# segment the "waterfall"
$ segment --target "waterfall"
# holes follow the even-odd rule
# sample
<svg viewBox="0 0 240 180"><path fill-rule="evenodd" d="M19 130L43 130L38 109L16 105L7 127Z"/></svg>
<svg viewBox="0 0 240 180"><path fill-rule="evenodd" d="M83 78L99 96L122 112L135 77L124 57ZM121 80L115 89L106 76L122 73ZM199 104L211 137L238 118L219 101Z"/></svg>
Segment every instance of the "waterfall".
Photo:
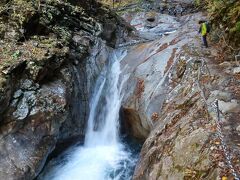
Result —
<svg viewBox="0 0 240 180"><path fill-rule="evenodd" d="M119 134L119 111L123 94L121 91L124 81L120 82L120 60L124 57L124 53L119 51L111 53L108 63L99 76L96 82L93 94L92 95L90 103L90 110L87 128L84 145L76 147L67 153L64 162L63 160L57 165L43 176L42 180L130 180L132 172L136 162L136 158L133 158L133 155L129 149L120 141Z"/></svg>
<svg viewBox="0 0 240 180"><path fill-rule="evenodd" d="M114 52L109 59L109 64L107 70L103 71L104 73L100 75L97 81L92 99L90 105L90 115L88 121L88 125L85 142L85 146L87 147L103 145L116 145L118 141L118 127L119 111L121 103L121 94L120 96L121 91L118 86L120 71L120 66L119 59Z"/></svg>

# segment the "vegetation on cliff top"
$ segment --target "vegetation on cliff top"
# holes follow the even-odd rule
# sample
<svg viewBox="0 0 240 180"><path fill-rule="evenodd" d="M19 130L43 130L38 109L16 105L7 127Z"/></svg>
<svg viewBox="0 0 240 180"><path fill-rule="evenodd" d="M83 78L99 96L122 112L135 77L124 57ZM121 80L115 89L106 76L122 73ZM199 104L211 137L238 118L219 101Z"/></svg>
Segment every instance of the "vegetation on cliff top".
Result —
<svg viewBox="0 0 240 180"><path fill-rule="evenodd" d="M137 3L143 0L114 0L116 1L112 0L97 0L100 2L104 4L106 4L113 7L114 6L115 7L119 7L127 5L133 3Z"/></svg>
<svg viewBox="0 0 240 180"><path fill-rule="evenodd" d="M237 48L240 47L240 1L238 0L195 0L195 4L198 6L203 7L208 11L209 17L214 27L214 29L218 29L220 33L217 35L222 38L224 37L225 44L227 44L233 47L232 50ZM116 8L128 5L130 4L142 2L144 0L116 0L113 4L113 0L97 0L112 7ZM148 2L156 3L156 0L152 0ZM160 3L162 3L167 1L163 1Z"/></svg>
<svg viewBox="0 0 240 180"><path fill-rule="evenodd" d="M240 47L240 1L238 0L205 0L205 4L199 1L199 4L203 4L206 8L208 12L211 21L215 27L219 29L222 34L223 35L224 35L227 42L226 43L234 47L232 49Z"/></svg>
<svg viewBox="0 0 240 180"><path fill-rule="evenodd" d="M75 31L80 31L83 33L93 34L98 27L96 22L91 18L81 6L76 6L65 0L48 0L44 1L34 0L6 0L0 2L0 93L5 88L7 80L14 69L20 66L24 66L29 72L29 76L33 79L39 79L45 66L49 63L54 63L58 61L62 61L62 57L69 55L69 47L72 42L72 37ZM82 54L87 53L84 47L80 50Z"/></svg>
<svg viewBox="0 0 240 180"><path fill-rule="evenodd" d="M50 65L52 69L54 63L60 65L64 62L71 62L72 59L66 58L72 55L72 49L78 58L79 59L83 58L89 53L89 49L94 43L94 37L99 37L105 40L109 46L113 46L117 43L117 39L116 35L118 31L125 30L129 33L132 29L127 24L112 11L108 8L98 3L94 0L14 0L1 0L0 3L0 91L6 87L6 83L14 69L18 68L20 65L23 70L29 72L24 74L29 74L29 78L38 81L42 80L45 69L49 69Z"/></svg>

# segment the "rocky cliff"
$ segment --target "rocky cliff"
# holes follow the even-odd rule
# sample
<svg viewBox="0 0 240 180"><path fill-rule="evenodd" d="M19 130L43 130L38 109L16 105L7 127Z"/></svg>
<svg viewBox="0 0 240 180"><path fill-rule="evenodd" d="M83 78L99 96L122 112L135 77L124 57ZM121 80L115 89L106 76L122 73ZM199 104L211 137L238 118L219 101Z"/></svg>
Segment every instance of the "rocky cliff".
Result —
<svg viewBox="0 0 240 180"><path fill-rule="evenodd" d="M112 47L126 40L125 37L132 29L124 23L124 21L107 8L93 1L33 1L11 0L1 2L0 13L0 120L0 179L33 179L41 170L48 156L52 151L56 144L75 137L84 137L85 122L88 112L88 98L96 77L107 60L108 54Z"/></svg>
<svg viewBox="0 0 240 180"><path fill-rule="evenodd" d="M198 20L208 18L201 12L180 16L182 15L173 16L159 13L155 11L149 12L129 12L122 15L131 25L135 26L142 38L150 40L150 42L142 43L129 48L126 56L122 62L123 74L129 77L128 82L125 87L127 93L123 102L123 114L125 118L125 125L131 134L136 137L145 141L140 155L140 159L135 170L133 179L140 180L161 180L170 179L174 180L187 179L203 179L234 178L234 173L239 174L239 169L240 165L239 160L239 130L240 124L238 120L240 108L239 93L239 70L238 63L234 61L228 62L224 62L219 59L221 52L213 42L208 49L201 47L201 36L197 35L198 27ZM220 113L220 127L219 129L216 109L214 102L218 98ZM233 168L228 164L230 159ZM225 145L227 150L223 150Z"/></svg>
<svg viewBox="0 0 240 180"><path fill-rule="evenodd" d="M127 54L121 62L122 74L127 81L124 86L125 92L122 104L123 123L128 133L137 138L145 141L140 156L133 179L145 180L164 179L216 179L220 177L233 178L234 172L239 174L240 167L239 158L239 143L240 130L239 113L240 109L239 78L240 72L238 62L220 62L221 51L211 42L209 50L201 47L201 40L197 33L198 28L197 24L198 20L207 18L204 14L196 11L192 0L176 0L174 1L161 1L159 8L145 0L142 5L145 12L135 10L127 13L121 12L123 16L132 26L138 30L139 40L144 42L126 48ZM41 170L48 156L53 150L57 144L76 137L83 138L86 118L88 114L88 100L92 91L92 87L98 74L108 59L108 53L112 47L128 46L128 35L132 29L109 9L94 1L53 1L41 1L5 0L0 2L0 141L0 179L33 179ZM218 118L213 105L214 99L219 99L220 119L220 129L223 139L219 136ZM228 158L233 167L229 166ZM224 143L227 151L223 148Z"/></svg>

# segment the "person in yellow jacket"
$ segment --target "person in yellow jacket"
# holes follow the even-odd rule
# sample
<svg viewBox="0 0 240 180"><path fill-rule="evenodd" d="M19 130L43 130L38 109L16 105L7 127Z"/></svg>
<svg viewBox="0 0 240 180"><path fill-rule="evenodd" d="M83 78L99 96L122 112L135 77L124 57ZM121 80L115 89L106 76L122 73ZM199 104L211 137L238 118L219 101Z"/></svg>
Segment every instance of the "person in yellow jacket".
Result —
<svg viewBox="0 0 240 180"><path fill-rule="evenodd" d="M207 48L208 46L207 40L207 36L208 30L207 29L207 25L205 21L200 20L199 23L200 24L199 33L201 33L204 46Z"/></svg>

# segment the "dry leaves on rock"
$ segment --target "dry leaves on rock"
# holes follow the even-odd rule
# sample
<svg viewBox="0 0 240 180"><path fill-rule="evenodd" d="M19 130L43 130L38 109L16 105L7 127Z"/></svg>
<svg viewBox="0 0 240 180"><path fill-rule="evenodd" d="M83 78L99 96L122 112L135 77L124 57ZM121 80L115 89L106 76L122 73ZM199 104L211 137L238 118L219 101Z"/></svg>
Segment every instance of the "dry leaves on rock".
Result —
<svg viewBox="0 0 240 180"><path fill-rule="evenodd" d="M151 117L151 118L153 121L157 121L159 117L158 113L156 112L154 112Z"/></svg>

